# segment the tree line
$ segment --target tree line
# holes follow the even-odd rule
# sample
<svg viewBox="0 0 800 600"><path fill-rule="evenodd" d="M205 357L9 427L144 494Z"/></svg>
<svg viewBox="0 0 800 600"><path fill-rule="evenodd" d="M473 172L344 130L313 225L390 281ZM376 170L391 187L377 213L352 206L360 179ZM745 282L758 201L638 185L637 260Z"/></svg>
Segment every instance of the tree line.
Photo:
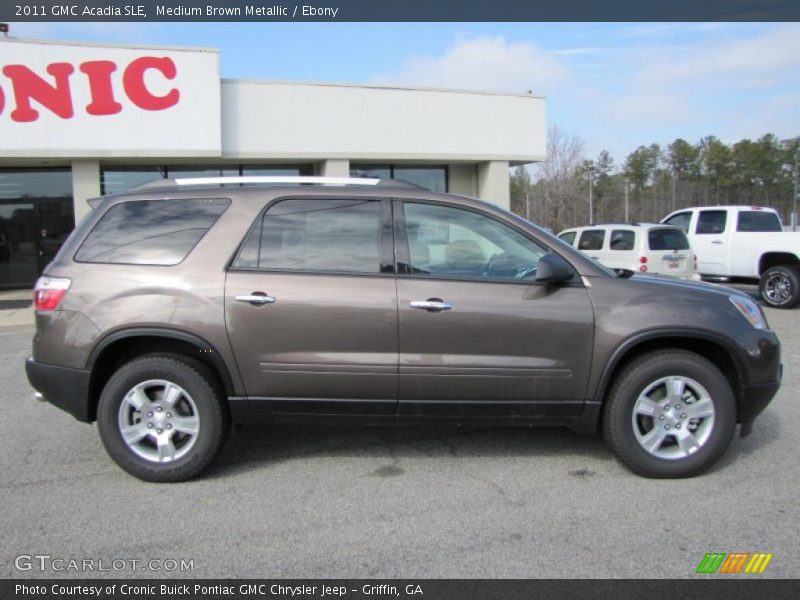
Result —
<svg viewBox="0 0 800 600"><path fill-rule="evenodd" d="M795 191L796 159L800 142L796 139L785 143L772 134L766 134L756 140L744 139L732 144L725 144L714 136L708 136L693 144L680 138L665 146L654 144L638 146L619 166L606 149L593 159L585 157L582 139L555 126L549 129L546 160L529 168L518 166L511 176L511 210L555 231L590 223L589 208L590 187L593 209L591 222L658 222L671 211L689 206L734 204L768 206L777 209L784 223L789 225Z"/></svg>

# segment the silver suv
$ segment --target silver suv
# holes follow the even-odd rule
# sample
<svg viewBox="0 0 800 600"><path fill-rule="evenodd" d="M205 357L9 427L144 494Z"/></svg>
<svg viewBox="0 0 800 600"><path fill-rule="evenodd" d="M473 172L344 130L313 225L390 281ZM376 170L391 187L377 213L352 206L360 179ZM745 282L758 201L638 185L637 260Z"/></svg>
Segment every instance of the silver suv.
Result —
<svg viewBox="0 0 800 600"><path fill-rule="evenodd" d="M613 451L636 473L654 477L688 477L709 468L728 447L738 421L745 435L779 388L781 373L779 343L756 303L740 293L714 286L638 275L621 277L534 225L496 207L474 199L437 193L393 181L308 178L220 178L160 182L92 202L94 210L74 231L36 285L36 331L27 377L40 396L85 422L95 421L108 454L127 472L149 481L178 481L196 476L211 463L224 441L230 422L321 415L326 419L448 418L453 420L558 425L593 434L600 426Z"/></svg>

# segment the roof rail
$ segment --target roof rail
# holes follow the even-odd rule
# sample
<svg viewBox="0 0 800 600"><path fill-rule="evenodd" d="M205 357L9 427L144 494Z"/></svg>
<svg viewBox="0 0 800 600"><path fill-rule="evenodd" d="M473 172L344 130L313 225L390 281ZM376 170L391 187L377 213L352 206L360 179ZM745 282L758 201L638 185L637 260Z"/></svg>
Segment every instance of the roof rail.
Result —
<svg viewBox="0 0 800 600"><path fill-rule="evenodd" d="M161 178L149 181L126 190L140 192L158 189L197 186L230 185L262 184L285 185L287 184L306 185L357 186L362 187L389 187L425 189L416 184L401 180L353 177L297 176L216 176L214 177L182 178Z"/></svg>
<svg viewBox="0 0 800 600"><path fill-rule="evenodd" d="M625 222L627 221L609 221L607 222L594 222L589 225L590 226L618 225L639 226L643 224L635 221Z"/></svg>
<svg viewBox="0 0 800 600"><path fill-rule="evenodd" d="M344 185L377 186L382 180L375 178L330 177L320 176L223 176L219 177L181 178L173 179L177 186L196 185L254 184L307 184L330 185Z"/></svg>

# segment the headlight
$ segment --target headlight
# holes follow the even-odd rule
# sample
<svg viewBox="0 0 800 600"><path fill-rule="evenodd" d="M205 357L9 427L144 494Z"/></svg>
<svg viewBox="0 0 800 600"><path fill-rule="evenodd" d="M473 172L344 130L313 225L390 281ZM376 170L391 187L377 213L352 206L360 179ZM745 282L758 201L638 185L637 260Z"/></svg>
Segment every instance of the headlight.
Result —
<svg viewBox="0 0 800 600"><path fill-rule="evenodd" d="M758 305L751 299L748 296L730 296L729 298L732 303L754 328L759 329L767 329L767 324L763 314Z"/></svg>

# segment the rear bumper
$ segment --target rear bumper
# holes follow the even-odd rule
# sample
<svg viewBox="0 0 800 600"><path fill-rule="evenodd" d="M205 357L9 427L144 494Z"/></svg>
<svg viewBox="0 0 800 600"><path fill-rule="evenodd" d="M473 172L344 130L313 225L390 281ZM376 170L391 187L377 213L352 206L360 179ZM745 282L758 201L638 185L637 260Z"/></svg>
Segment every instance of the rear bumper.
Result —
<svg viewBox="0 0 800 600"><path fill-rule="evenodd" d="M95 412L90 404L89 397L90 371L64 367L37 362L30 356L25 365L27 377L32 387L42 395L43 399L69 413L78 420L84 422L90 422L95 420Z"/></svg>

